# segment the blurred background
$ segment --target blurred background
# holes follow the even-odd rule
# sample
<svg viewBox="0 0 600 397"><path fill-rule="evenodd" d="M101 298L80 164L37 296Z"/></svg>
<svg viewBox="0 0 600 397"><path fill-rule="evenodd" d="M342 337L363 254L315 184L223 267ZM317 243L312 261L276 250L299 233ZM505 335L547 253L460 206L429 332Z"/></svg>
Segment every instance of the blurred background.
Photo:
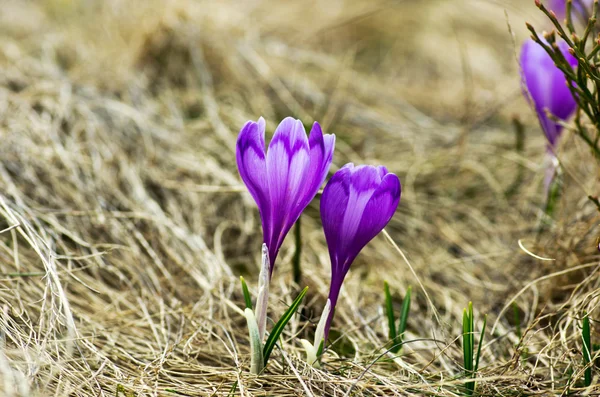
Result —
<svg viewBox="0 0 600 397"><path fill-rule="evenodd" d="M551 28L532 1L506 0L401 1L324 0L314 1L4 0L0 1L0 181L2 229L22 225L0 235L3 352L0 361L6 395L111 395L120 386L123 393L225 395L234 385L251 394L277 391L280 396L301 394L298 380L280 360L269 367L273 377L259 381L245 378L249 350L238 280L240 274L255 282L262 233L256 207L239 178L235 163L235 140L242 125L263 115L267 122L267 139L284 116L300 118L307 127L318 120L326 133L336 133L337 142L332 172L348 162L385 165L400 176L403 188L401 206L386 231L407 256L414 273L392 245L380 235L359 256L348 276L333 327L345 331L343 347L334 348L334 357L354 363L343 376L374 395L391 395L409 384L416 396L460 372L460 347L456 343L463 308L472 300L478 313L488 313L495 339L482 353L483 376L504 376L505 381L481 383L489 389L519 385L549 391L554 384L550 374L581 360L568 350L578 343L577 317L581 310L595 311L598 213L586 196L598 193L598 169L587 149L567 129L558 152L564 168L564 191L552 221L542 221L546 141L534 113L522 96L517 58L526 34L525 20L540 30ZM302 283L310 286L302 317L294 321L285 340L296 334L306 338L324 304L329 278L329 261L315 199L303 217ZM407 346L405 359L421 377L404 368L375 368L363 374L377 348L385 344L386 326L381 312L383 280L387 280L398 298L412 285L415 301L407 332L417 341ZM283 312L297 288L291 281L292 236L283 245L273 284L273 319ZM312 385L315 396L347 392L335 364ZM538 362L519 361L519 348L538 353ZM525 129L524 148L517 145L515 121ZM522 342L514 331L516 317L524 330L531 328ZM549 261L529 256L518 246L522 246ZM294 356L296 347L292 341L285 348Z"/></svg>

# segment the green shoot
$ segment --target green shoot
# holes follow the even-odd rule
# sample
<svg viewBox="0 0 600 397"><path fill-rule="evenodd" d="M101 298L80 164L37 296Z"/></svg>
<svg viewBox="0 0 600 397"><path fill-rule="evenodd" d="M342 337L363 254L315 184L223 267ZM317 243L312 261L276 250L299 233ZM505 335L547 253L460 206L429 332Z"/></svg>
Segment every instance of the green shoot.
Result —
<svg viewBox="0 0 600 397"><path fill-rule="evenodd" d="M396 328L392 299L388 283L384 281L385 308L388 321L388 335L391 342L392 340L392 346L389 351L393 353L397 353L402 349L403 336L407 326L407 321L410 309L411 295L412 288L409 287L402 303L402 307L398 324L398 328Z"/></svg>
<svg viewBox="0 0 600 397"><path fill-rule="evenodd" d="M385 305L386 313L388 321L388 334L389 340L394 341L396 340L397 334L395 324L395 318L393 308L392 299L387 281L384 282Z"/></svg>
<svg viewBox="0 0 600 397"><path fill-rule="evenodd" d="M238 386L238 380L236 380L233 384L230 390L229 389L228 397L235 397L235 394L237 390Z"/></svg>
<svg viewBox="0 0 600 397"><path fill-rule="evenodd" d="M585 386L588 387L592 384L592 365L591 361L592 349L589 318L587 313L584 313L582 328L583 352L584 361L585 369L584 378Z"/></svg>
<svg viewBox="0 0 600 397"><path fill-rule="evenodd" d="M246 309L247 308L252 310L252 303L249 291L246 283L244 278L240 275L240 280L242 285L242 289L244 297Z"/></svg>
<svg viewBox="0 0 600 397"><path fill-rule="evenodd" d="M475 389L475 379L477 374L481 353L482 344L487 321L487 316L484 316L483 323L477 350L475 355L475 349L474 336L475 332L473 307L472 302L469 302L468 308L463 311L463 355L465 372L466 376L474 380L465 383L465 395L472 396Z"/></svg>
<svg viewBox="0 0 600 397"><path fill-rule="evenodd" d="M263 354L264 364L266 364L275 345L286 324L288 323L296 311L302 300L306 294L308 287L305 287L293 302L277 323L276 323L265 344L263 350Z"/></svg>
<svg viewBox="0 0 600 397"><path fill-rule="evenodd" d="M410 285L407 290L406 294L402 303L401 313L399 322L398 331L398 337L399 341L398 346L398 352L402 347L402 343L404 339L404 334L406 330L408 317L409 316L410 306L411 300L412 288Z"/></svg>

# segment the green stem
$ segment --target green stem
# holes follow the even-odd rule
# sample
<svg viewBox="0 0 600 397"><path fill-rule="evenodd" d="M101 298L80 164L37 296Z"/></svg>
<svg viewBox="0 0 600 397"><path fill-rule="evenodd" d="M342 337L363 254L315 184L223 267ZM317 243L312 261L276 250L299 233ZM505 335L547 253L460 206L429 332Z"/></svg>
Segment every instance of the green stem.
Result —
<svg viewBox="0 0 600 397"><path fill-rule="evenodd" d="M293 259L293 279L296 284L300 286L301 276L302 276L300 263L302 243L301 236L301 217L295 222L295 251Z"/></svg>

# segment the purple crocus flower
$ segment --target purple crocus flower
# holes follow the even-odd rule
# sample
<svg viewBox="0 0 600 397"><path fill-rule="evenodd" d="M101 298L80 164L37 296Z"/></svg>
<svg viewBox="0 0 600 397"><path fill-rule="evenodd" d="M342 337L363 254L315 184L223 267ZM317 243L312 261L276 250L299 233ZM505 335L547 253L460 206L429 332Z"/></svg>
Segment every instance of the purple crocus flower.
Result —
<svg viewBox="0 0 600 397"><path fill-rule="evenodd" d="M385 227L392 217L400 201L401 189L399 178L382 166L377 167L362 165L356 167L351 163L346 165L336 172L326 186L322 195L320 207L323 226L326 239L328 245L332 269L329 299L331 307L325 327L324 337L326 341L337 301L343 281L353 261L365 245L371 240Z"/></svg>
<svg viewBox="0 0 600 397"><path fill-rule="evenodd" d="M548 117L546 110L560 120L566 120L571 117L576 108L576 103L567 84L564 74L557 68L552 59L544 49L531 38L523 44L520 60L524 85L532 100L541 125L549 142L549 150L554 148L562 131L562 127ZM560 50L571 66L576 68L578 60L568 52L568 45L561 40L558 44Z"/></svg>
<svg viewBox="0 0 600 397"><path fill-rule="evenodd" d="M593 0L573 0L572 7L572 13L584 17L589 17L592 9L593 4ZM550 10L554 11L559 21L563 20L565 18L566 10L566 0L549 0L547 5Z"/></svg>
<svg viewBox="0 0 600 397"><path fill-rule="evenodd" d="M319 124L315 122L308 138L302 122L289 117L284 119L277 128L266 152L265 147L265 122L262 117L256 122L248 121L241 130L237 140L236 159L240 175L258 206L261 217L264 241L268 248L271 276L278 252L285 237L304 209L315 196L326 177L332 161L335 141L335 135L331 134L324 135Z"/></svg>

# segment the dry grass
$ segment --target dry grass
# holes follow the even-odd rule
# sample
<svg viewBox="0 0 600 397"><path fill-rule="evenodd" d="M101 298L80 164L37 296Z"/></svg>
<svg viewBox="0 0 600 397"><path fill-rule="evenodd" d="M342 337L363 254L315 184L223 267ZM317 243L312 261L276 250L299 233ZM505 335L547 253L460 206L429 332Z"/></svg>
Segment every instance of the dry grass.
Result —
<svg viewBox="0 0 600 397"><path fill-rule="evenodd" d="M514 50L503 9L520 42L524 37L523 20L544 23L527 1L326 1L294 2L70 0L32 2L4 0L0 12L0 216L0 333L0 393L4 396L227 396L460 395L462 353L459 341L462 310L472 299L478 318L487 312L494 331L486 335L477 392L496 396L581 394L598 395L600 388L580 389L583 368L579 321L584 310L599 319L599 256L594 242L600 233L598 212L585 196L599 193L598 164L569 132L559 153L565 169L565 191L553 223L539 234L545 140L520 93ZM249 346L237 276L244 273L254 285L261 235L257 210L237 175L233 150L238 130L245 121L264 115L270 132L285 115L320 121L338 140L333 169L347 162L386 164L403 182L403 202L386 232L407 256L415 274L383 233L364 250L346 280L334 326L342 338L326 355L324 371L305 366L297 337L308 337L326 299L329 262L315 202L304 217L303 280L310 288L304 307L284 332L283 349L276 351L263 377L249 375ZM386 331L381 307L384 278L399 298L411 284L415 293L406 346L400 359L385 359ZM271 315L277 319L299 288L291 283L292 238L283 247L273 281ZM515 152L512 118L515 114L528 125L525 152ZM519 308L523 337L517 338L512 302ZM518 242L534 253L554 260L539 260L523 252ZM592 321L592 338L599 344L598 324Z"/></svg>

